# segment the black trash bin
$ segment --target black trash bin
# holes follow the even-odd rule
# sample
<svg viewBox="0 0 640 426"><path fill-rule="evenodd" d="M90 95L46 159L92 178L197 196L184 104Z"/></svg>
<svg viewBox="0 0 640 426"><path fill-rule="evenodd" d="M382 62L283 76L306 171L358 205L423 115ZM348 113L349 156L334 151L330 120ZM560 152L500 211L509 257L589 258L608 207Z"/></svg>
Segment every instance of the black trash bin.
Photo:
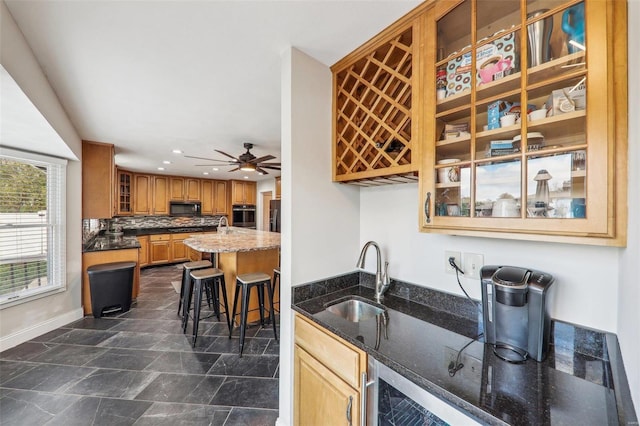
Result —
<svg viewBox="0 0 640 426"><path fill-rule="evenodd" d="M89 278L92 311L95 318L100 318L105 310L108 312L114 312L118 310L125 312L129 310L132 302L132 293L134 270L136 266L136 262L116 262L91 266L87 270Z"/></svg>

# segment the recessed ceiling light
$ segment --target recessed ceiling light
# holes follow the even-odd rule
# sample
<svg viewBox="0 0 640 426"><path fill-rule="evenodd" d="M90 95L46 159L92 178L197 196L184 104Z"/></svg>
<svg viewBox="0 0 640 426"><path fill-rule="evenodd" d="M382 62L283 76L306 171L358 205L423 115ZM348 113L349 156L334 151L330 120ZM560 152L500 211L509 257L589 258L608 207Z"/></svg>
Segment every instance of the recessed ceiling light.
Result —
<svg viewBox="0 0 640 426"><path fill-rule="evenodd" d="M182 154L182 151L178 149L174 149L172 152L175 154Z"/></svg>
<svg viewBox="0 0 640 426"><path fill-rule="evenodd" d="M166 169L163 167L158 167L157 170L163 171Z"/></svg>
<svg viewBox="0 0 640 426"><path fill-rule="evenodd" d="M209 175L209 172L203 172L203 175Z"/></svg>
<svg viewBox="0 0 640 426"><path fill-rule="evenodd" d="M249 179L249 177L248 176L244 176L244 179Z"/></svg>
<svg viewBox="0 0 640 426"><path fill-rule="evenodd" d="M262 172L258 172L259 175L263 175L263 173Z"/></svg>
<svg viewBox="0 0 640 426"><path fill-rule="evenodd" d="M166 164L171 164L171 162L167 160L165 160L161 163Z"/></svg>
<svg viewBox="0 0 640 426"><path fill-rule="evenodd" d="M219 169L215 167L211 169L214 171L218 171Z"/></svg>

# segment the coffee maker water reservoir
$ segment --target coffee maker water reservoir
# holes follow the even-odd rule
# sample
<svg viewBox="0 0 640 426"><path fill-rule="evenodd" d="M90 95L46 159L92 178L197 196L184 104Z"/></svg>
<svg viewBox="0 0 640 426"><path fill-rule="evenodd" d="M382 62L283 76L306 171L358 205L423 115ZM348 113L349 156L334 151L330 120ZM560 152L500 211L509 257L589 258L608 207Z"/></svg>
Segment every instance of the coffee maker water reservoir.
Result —
<svg viewBox="0 0 640 426"><path fill-rule="evenodd" d="M494 354L507 361L520 363L530 357L540 362L544 359L548 351L551 329L549 310L551 301L551 289L554 279L550 274L518 267L492 265L481 268L481 279L485 343L493 345Z"/></svg>

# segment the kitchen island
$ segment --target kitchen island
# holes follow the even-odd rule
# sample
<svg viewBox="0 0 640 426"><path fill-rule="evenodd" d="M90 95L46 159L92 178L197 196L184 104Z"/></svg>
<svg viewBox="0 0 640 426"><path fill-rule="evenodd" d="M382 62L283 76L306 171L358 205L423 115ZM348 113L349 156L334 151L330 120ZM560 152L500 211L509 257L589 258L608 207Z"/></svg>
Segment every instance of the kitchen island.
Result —
<svg viewBox="0 0 640 426"><path fill-rule="evenodd" d="M230 310L233 308L235 285L237 275L254 272L262 272L268 274L273 278L273 270L279 266L280 233L253 230L245 228L229 227L227 232L220 232L213 234L197 235L184 240L185 245L199 252L216 254L215 259L217 265L224 273ZM248 321L253 322L259 320L258 305L259 307L257 296L252 296L250 301ZM279 293L277 289L274 295L275 304L279 299ZM265 301L266 315L269 308L267 299Z"/></svg>

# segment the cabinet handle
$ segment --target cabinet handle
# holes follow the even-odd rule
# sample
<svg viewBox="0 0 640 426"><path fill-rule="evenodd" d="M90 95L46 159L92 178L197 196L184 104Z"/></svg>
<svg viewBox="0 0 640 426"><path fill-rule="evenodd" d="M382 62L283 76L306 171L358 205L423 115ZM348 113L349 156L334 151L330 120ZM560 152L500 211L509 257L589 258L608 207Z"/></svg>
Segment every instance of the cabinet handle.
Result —
<svg viewBox="0 0 640 426"><path fill-rule="evenodd" d="M431 192L427 192L424 207L424 211L426 218L426 223L430 223L431 222L430 213L430 204Z"/></svg>
<svg viewBox="0 0 640 426"><path fill-rule="evenodd" d="M353 396L349 396L349 399L346 412L346 416L349 426L352 426L352 412Z"/></svg>
<svg viewBox="0 0 640 426"><path fill-rule="evenodd" d="M361 390L361 401L360 408L361 412L360 417L360 426L367 426L367 406L368 388L375 384L375 380L367 381L368 377L366 372L361 373L361 384L360 388Z"/></svg>

